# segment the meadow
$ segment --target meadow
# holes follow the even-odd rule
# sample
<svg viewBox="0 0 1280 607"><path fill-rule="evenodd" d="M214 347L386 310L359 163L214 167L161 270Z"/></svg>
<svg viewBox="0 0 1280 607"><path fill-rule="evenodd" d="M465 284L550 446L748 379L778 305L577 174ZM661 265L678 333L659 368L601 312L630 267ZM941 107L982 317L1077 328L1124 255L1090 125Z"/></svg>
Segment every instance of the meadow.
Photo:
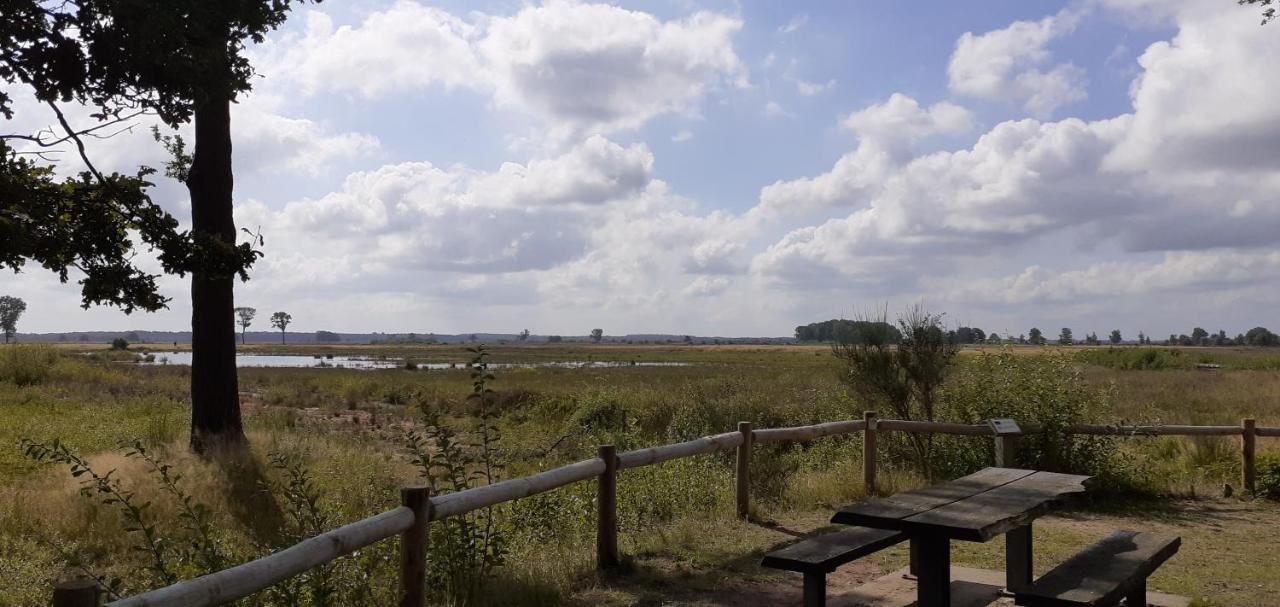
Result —
<svg viewBox="0 0 1280 607"><path fill-rule="evenodd" d="M237 456L201 459L187 453L187 367L141 366L91 348L0 347L0 605L43 605L53 578L68 568L118 580L118 593L133 592L268 552L305 536L394 507L399 486L435 479L418 458L442 454L441 435L461 446L452 461L469 475L489 463L494 478L509 478L593 456L598 444L615 444L620 451L728 431L742 419L764 428L857 418L872 405L853 398L841 382L839 364L826 346L490 345L491 362L614 361L621 367L496 367L488 413L479 419L465 363L471 354L459 346L250 346L256 352L382 356L411 363L452 362L456 370L241 369L240 384L251 451ZM481 545L483 574L437 567L438 604L746 604L748 597L796 596L793 577L755 568L761 553L799 533L821 528L833 507L863 497L860 439L845 437L755 450L752 523L733 518L732 459L712 455L629 471L620 477L619 495L624 569L607 577L594 573L593 488L586 482L497 509L432 539L441 563ZM1280 520L1280 507L1273 501L1239 496L1239 440L1225 437L1125 438L1075 445L1063 463L1107 476L1106 491L1036 527L1046 563L1112 528L1172 528L1184 536L1184 550L1152 580L1153 587L1199 598L1202 605L1278 605L1280 558L1267 544ZM1186 349L986 347L963 351L944 389L944 419L972 422L997 414L1038 421L1072 416L1091 423L1238 424L1243 416L1280 427L1280 355L1260 349ZM245 604L389 604L394 596L396 547L387 541ZM990 461L990 440L958 437L936 444L942 475L956 475ZM902 444L890 439L880 466L888 492L926 483ZM148 504L132 519L94 485L47 454L72 454L136 504ZM984 566L998 562L1001 545L965 545L956 560ZM486 424L494 430L488 459L465 444ZM1260 439L1264 469L1280 460L1280 439ZM902 551L890 551L865 567L885 571L904 563ZM630 361L688 363L683 366L631 366ZM133 346L133 351L170 350L171 346ZM1235 485L1236 497L1222 498L1225 483Z"/></svg>

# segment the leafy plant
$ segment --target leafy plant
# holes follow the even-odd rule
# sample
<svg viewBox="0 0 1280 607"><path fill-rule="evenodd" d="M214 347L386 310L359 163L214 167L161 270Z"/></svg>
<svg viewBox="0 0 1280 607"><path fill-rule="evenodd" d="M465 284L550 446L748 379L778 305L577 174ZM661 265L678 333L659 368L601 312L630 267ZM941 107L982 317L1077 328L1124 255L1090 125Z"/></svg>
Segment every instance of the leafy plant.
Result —
<svg viewBox="0 0 1280 607"><path fill-rule="evenodd" d="M495 378L488 369L487 354L482 345L467 350L474 356L468 364L473 390L466 400L473 410L475 424L468 436L460 434L443 421L438 409L423 409L423 431L408 430L403 438L404 449L411 462L417 466L433 495L462 491L496 482L503 468L498 451L501 434L498 427L494 393L488 384ZM474 605L483 597L484 583L505 560L507 539L499 524L496 508L490 507L478 511L437 521L431 525L429 543L428 588L441 588L439 600L451 605Z"/></svg>

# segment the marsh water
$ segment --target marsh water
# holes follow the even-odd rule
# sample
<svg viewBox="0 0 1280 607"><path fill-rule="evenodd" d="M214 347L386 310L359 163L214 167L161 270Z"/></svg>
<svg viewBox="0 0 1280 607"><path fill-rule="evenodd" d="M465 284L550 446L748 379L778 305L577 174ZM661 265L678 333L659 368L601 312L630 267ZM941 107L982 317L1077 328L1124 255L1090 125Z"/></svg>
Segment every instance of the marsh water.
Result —
<svg viewBox="0 0 1280 607"><path fill-rule="evenodd" d="M336 355L285 355L263 354L236 354L237 367L306 368L336 368L370 370L406 368L406 359L400 358ZM649 367L674 367L689 366L691 363L652 361L546 361L548 362L490 363L490 368L532 368L536 367L569 368ZM138 364L157 365L191 365L192 352L153 352L148 354L154 359L142 361ZM413 368L420 370L437 370L466 368L466 363L430 362L415 362Z"/></svg>

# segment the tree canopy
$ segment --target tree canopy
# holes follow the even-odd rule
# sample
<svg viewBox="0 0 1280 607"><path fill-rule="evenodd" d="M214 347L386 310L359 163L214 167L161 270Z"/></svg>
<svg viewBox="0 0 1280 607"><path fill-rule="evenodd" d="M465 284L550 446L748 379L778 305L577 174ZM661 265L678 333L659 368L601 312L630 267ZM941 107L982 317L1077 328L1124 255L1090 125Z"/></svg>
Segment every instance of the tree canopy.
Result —
<svg viewBox="0 0 1280 607"><path fill-rule="evenodd" d="M856 320L834 319L795 327L796 340L803 341L853 343L863 343L870 339L895 344L901 342L902 334L896 326L883 320Z"/></svg>

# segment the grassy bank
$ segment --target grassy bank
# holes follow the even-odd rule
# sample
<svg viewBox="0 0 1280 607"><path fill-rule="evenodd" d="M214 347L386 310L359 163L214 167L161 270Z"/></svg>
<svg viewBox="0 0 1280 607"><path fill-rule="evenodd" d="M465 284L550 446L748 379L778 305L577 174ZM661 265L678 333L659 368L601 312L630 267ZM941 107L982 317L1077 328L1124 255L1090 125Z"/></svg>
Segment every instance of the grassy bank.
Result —
<svg viewBox="0 0 1280 607"><path fill-rule="evenodd" d="M40 349L4 349L0 362L0 604L39 604L51 578L70 563L121 578L130 591L161 582L113 506L80 496L65 467L24 457L19 440L66 444L100 472L114 469L123 487L151 505L148 517L173 544L174 573L186 576L201 566L181 519L182 509L145 462L116 448L121 439L140 439L181 477L182 490L208 507L219 550L230 560L249 558L284 544L309 528L329 528L393 507L399 485L420 481L421 471L405 453L405 431L427 431L423 412L433 414L442 428L465 434L476 425L466 370L244 369L240 381L253 452L234 461L196 459L186 453L187 369L180 367L144 367ZM867 406L847 396L830 352L822 347L580 346L494 347L493 361L596 360L690 362L685 367L521 368L499 370L494 403L503 477L514 477L593 455L597 444L612 443L623 449L661 444L729 430L741 419L765 428L859 417ZM752 555L781 540L769 532L745 533L732 520L732 467L728 456L709 456L626 472L619 488L623 548L637 572L629 581L599 580L592 571L593 488L586 482L495 511L503 551L490 592L477 602L543 604L644 601L691 571L715 572L743 581L766 575L750 566ZM963 355L949 388L956 415L976 415L996 408L1015 416L1045 413L1016 409L1028 401L1077 402L1104 422L1235 423L1249 415L1265 425L1280 425L1280 374L1259 366L1208 372L1191 369L1133 370L1053 356L1054 349L1017 349L1017 354L1050 355L1056 366L1024 367L1006 360ZM757 517L799 525L861 495L859 438L756 449L752 491ZM1208 437L1196 440L1135 438L1115 441L1112 458L1133 492L1178 498L1215 494L1238 476L1238 449L1233 439ZM326 580L303 580L295 592L262 596L258 604L335 604L386 604L394 590L394 541L345 560ZM1280 582L1254 577L1250 570L1186 569L1169 583L1172 590L1234 600L1280 592ZM890 491L923 483L900 446L888 441L882 462ZM372 356L463 362L467 352L454 346L353 349ZM314 492L314 508L292 500L289 484L299 469ZM977 462L989 444L966 437L950 449ZM1219 544L1187 542L1188 563L1219 549ZM1280 523L1276 509L1260 505L1248 515ZM1068 527L1045 541L1066 546L1078 539ZM1116 517L1097 503L1086 517ZM1222 578L1231 583L1221 592L1208 583ZM1261 440L1263 452L1278 451L1275 441ZM732 531L743 539L727 542L717 538ZM634 588L639 579L652 593Z"/></svg>

